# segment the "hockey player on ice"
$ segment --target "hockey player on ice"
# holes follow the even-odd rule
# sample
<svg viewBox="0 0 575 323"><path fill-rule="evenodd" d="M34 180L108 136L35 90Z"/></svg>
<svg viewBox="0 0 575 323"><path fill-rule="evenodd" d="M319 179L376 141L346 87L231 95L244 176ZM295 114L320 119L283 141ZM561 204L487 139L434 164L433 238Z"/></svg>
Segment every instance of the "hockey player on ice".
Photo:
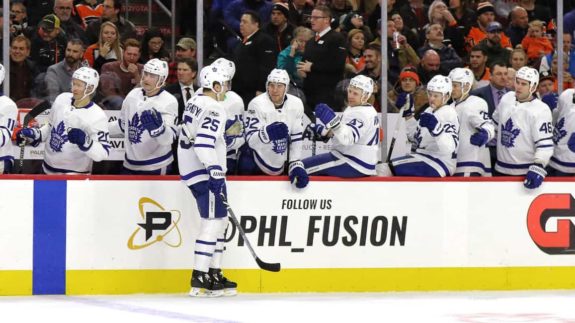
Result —
<svg viewBox="0 0 575 323"><path fill-rule="evenodd" d="M303 133L303 121L304 109L302 101L297 97L287 93L290 79L288 74L285 70L273 69L268 76L266 86L266 92L259 95L250 102L244 118L246 137L246 144L242 148L239 163L239 173L253 175L265 174L270 175L279 175L283 173L286 162L288 163L288 175L292 184L299 188L305 188L309 181L308 175L301 161Z"/></svg>
<svg viewBox="0 0 575 323"><path fill-rule="evenodd" d="M178 135L178 130L176 123L178 112L178 102L172 95L163 89L168 73L168 66L166 62L158 59L151 59L144 66L141 81L141 88L136 88L130 91L124 100L118 120L109 122L110 134L114 137L122 134L125 139L125 156L122 173L133 175L167 175L173 161L171 145Z"/></svg>
<svg viewBox="0 0 575 323"><path fill-rule="evenodd" d="M407 135L412 144L412 153L405 156L392 159L389 166L393 175L398 176L444 177L453 175L456 168L457 154L459 142L459 124L457 113L452 105L447 105L452 93L452 83L450 78L442 75L436 75L430 81L427 86L429 106L420 116L419 122L413 118L413 102L406 102L403 115L406 120Z"/></svg>
<svg viewBox="0 0 575 323"><path fill-rule="evenodd" d="M485 146L487 142L494 138L495 134L494 124L488 114L488 106L486 101L479 97L468 94L472 88L474 79L473 72L467 68L455 68L448 74L452 82L452 104L456 111L460 125L459 134L459 144L455 176L492 176L491 163L489 149Z"/></svg>
<svg viewBox="0 0 575 323"><path fill-rule="evenodd" d="M534 95L538 85L539 74L535 69L528 67L522 67L517 72L515 78L515 91L503 95L498 106L493 114L493 120L497 128L497 160L495 168L496 172L506 175L525 175L524 186L530 189L539 187L547 174L545 169L553 153L553 136L552 117L549 107Z"/></svg>
<svg viewBox="0 0 575 323"><path fill-rule="evenodd" d="M17 134L17 138L24 139L29 144L36 146L41 142L45 142L45 153L43 165L43 173L48 174L89 174L92 170L93 161L100 161L108 157L110 148L108 140L109 135L107 117L101 108L91 100L98 86L99 80L99 75L94 69L87 67L81 67L74 72L72 78L72 93L65 92L57 96L51 108L48 123L40 128L24 128Z"/></svg>
<svg viewBox="0 0 575 323"><path fill-rule="evenodd" d="M552 110L553 120L553 141L555 145L553 156L551 158L548 167L549 176L575 176L575 89L567 89L559 96L556 109Z"/></svg>
<svg viewBox="0 0 575 323"><path fill-rule="evenodd" d="M17 106L14 101L7 96L0 93L0 170L0 174L8 174L12 172L14 160L14 155L17 147L12 140L12 136L16 123L18 111ZM5 74L5 70L2 64L0 64L0 85L4 82Z"/></svg>
<svg viewBox="0 0 575 323"><path fill-rule="evenodd" d="M377 113L373 106L367 102L373 92L374 86L373 80L366 76L360 75L351 79L347 91L347 100L349 105L339 117L328 105L321 103L317 105L314 112L318 122L310 126L318 136L330 138L334 149L330 152L310 157L303 160L306 169L310 175L322 175L352 178L376 175L375 166L378 160L379 131L380 125Z"/></svg>
<svg viewBox="0 0 575 323"><path fill-rule="evenodd" d="M202 73L200 80L203 93L197 95L190 99L186 105L181 126L178 149L178 164L182 180L191 191L196 201L201 218L200 232L195 243L194 269L192 274L190 296L211 297L236 294L237 284L224 277L220 268L224 244L224 234L228 223L227 210L221 198L221 194L226 194L225 174L226 170L226 143L224 137L226 118L226 112L221 103L224 98L226 90L225 83L227 78L219 73L217 68L211 66Z"/></svg>
<svg viewBox="0 0 575 323"><path fill-rule="evenodd" d="M207 70L206 68L215 67L219 73L223 76L226 81L225 85L227 90L224 99L219 103L224 107L228 119L226 121L225 134L227 149L227 164L228 174L237 174L237 161L239 153L239 148L245 143L243 119L244 109L244 103L241 97L236 93L232 91L232 80L235 74L235 63L224 58L219 58L209 66L203 68L202 71ZM195 95L203 93L203 89L201 88L196 91ZM200 79L202 78L200 72Z"/></svg>

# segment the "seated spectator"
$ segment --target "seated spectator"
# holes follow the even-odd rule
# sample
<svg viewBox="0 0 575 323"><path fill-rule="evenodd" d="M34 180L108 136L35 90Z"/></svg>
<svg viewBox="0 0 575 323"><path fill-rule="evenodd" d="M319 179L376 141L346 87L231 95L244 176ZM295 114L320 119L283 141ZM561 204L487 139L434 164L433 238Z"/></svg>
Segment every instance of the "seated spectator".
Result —
<svg viewBox="0 0 575 323"><path fill-rule="evenodd" d="M12 2L10 12L10 35L11 39L21 34L22 34L28 38L32 37L34 32L34 28L29 25L27 17L27 9L25 5L21 2Z"/></svg>
<svg viewBox="0 0 575 323"><path fill-rule="evenodd" d="M510 38L511 43L514 48L519 44L527 34L529 21L527 11L523 8L519 6L515 6L511 11L510 16L510 22L508 27L504 33Z"/></svg>
<svg viewBox="0 0 575 323"><path fill-rule="evenodd" d="M121 82L120 78L115 74L111 72L104 72L104 70L100 76L100 82L96 96L94 100L102 109L107 110L121 110L122 105L125 96L120 92L120 88Z"/></svg>
<svg viewBox="0 0 575 323"><path fill-rule="evenodd" d="M72 75L81 65L85 50L83 42L79 39L72 39L68 41L64 60L56 64L50 66L47 71L44 81L45 82L49 101L53 103L57 96L64 92L70 92L71 90Z"/></svg>
<svg viewBox="0 0 575 323"><path fill-rule="evenodd" d="M352 29L348 34L347 40L348 44L347 49L347 53L345 69L345 77L349 78L358 74L364 70L365 64L365 58L363 54L364 49L365 45L365 35L361 29Z"/></svg>
<svg viewBox="0 0 575 323"><path fill-rule="evenodd" d="M415 31L419 35L423 35L423 27L429 23L429 15L428 17L429 8L427 4L424 4L424 0L411 0L404 3L399 9L399 13L403 19L405 25L410 29ZM419 38L422 39L422 37Z"/></svg>
<svg viewBox="0 0 575 323"><path fill-rule="evenodd" d="M67 39L79 39L83 41L87 41L84 30L78 22L74 21L72 15L74 8L73 0L54 0L53 12L60 20L61 28L64 32Z"/></svg>
<svg viewBox="0 0 575 323"><path fill-rule="evenodd" d="M540 98L550 93L554 93L554 90L555 78L551 73L547 72L543 72L539 74L539 83L537 91L537 96Z"/></svg>
<svg viewBox="0 0 575 323"><path fill-rule="evenodd" d="M288 22L289 13L289 9L287 4L283 3L275 3L272 8L271 14L270 21L262 30L271 36L274 41L274 48L279 52L286 48L291 42L293 37L293 33L295 26Z"/></svg>
<svg viewBox="0 0 575 323"><path fill-rule="evenodd" d="M169 63L169 73L167 81L166 79L166 84L174 84L177 80L177 61L183 58L187 58L196 59L196 43L194 39L187 37L182 37L176 45L175 60Z"/></svg>
<svg viewBox="0 0 575 323"><path fill-rule="evenodd" d="M476 81L473 87L474 89L482 87L488 84L491 77L490 70L486 64L487 60L487 56L485 50L479 46L475 46L471 51L469 60L469 64L468 68L471 69L474 74L475 80Z"/></svg>
<svg viewBox="0 0 575 323"><path fill-rule="evenodd" d="M464 36L468 34L471 27L475 21L475 12L471 9L472 1L466 0L449 0L449 9L457 22L457 32ZM466 54L464 48L461 48L462 52L461 52L456 48L461 58Z"/></svg>
<svg viewBox="0 0 575 323"><path fill-rule="evenodd" d="M487 28L491 22L495 22L495 17L494 8L492 4L488 2L482 2L478 4L476 14L477 12L477 18L476 25L471 28L467 36L465 41L467 50L470 51L474 46L478 45L481 41L487 37ZM506 35L502 34L500 42L501 43L501 47L506 48L511 47L511 43L509 39Z"/></svg>
<svg viewBox="0 0 575 323"><path fill-rule="evenodd" d="M518 70L522 67L527 65L527 61L528 61L526 52L521 48L516 48L512 50L512 51L509 58L509 63L511 67L517 71Z"/></svg>
<svg viewBox="0 0 575 323"><path fill-rule="evenodd" d="M444 1L440 0L436 0L432 2L429 8L428 13L429 22L428 26L435 24L441 25L445 40L449 42L454 49L463 49L465 43L464 36L461 31L458 27L458 22L449 10ZM427 33L427 26L425 26L423 30Z"/></svg>
<svg viewBox="0 0 575 323"><path fill-rule="evenodd" d="M122 10L122 4L123 0L103 0L103 9L101 17L99 20L91 22L86 29L87 44L96 43L98 40L102 23L108 21L112 22L116 27L119 32L120 40L123 41L129 38L136 38L136 33L134 24L123 17L120 14Z"/></svg>
<svg viewBox="0 0 575 323"><path fill-rule="evenodd" d="M564 69L563 74L563 89L573 88L575 84L574 81L573 75L569 73L568 69L569 67L568 60L568 56L563 56L563 65ZM553 56L551 68L551 75L553 75L555 79L553 92L559 93L558 92L558 56L556 52Z"/></svg>
<svg viewBox="0 0 575 323"><path fill-rule="evenodd" d="M502 27L499 22L494 21L489 24L487 28L487 37L479 42L478 46L482 48L486 52L487 56L487 65L490 66L493 62L498 61L503 61L508 62L510 53L512 49L505 47L505 48L501 46L501 37L504 36Z"/></svg>
<svg viewBox="0 0 575 323"><path fill-rule="evenodd" d="M363 31L366 41L369 42L374 38L369 27L365 25L363 17L359 11L352 11L345 16L340 26L341 31L344 35L348 33L354 29L359 29Z"/></svg>
<svg viewBox="0 0 575 323"><path fill-rule="evenodd" d="M277 68L282 69L287 71L290 77L291 81L295 83L299 88L303 88L303 80L297 73L297 64L302 60L306 42L313 38L313 32L309 29L305 27L297 27L294 31L294 38L289 46L279 53L277 63Z"/></svg>
<svg viewBox="0 0 575 323"><path fill-rule="evenodd" d="M376 111L381 112L381 91L382 85L381 70L382 58L381 51L381 47L370 43L364 51L365 67L360 74L370 77L374 82L374 88L373 95L368 99L368 103L372 104L376 110ZM344 88L347 90L347 87Z"/></svg>
<svg viewBox="0 0 575 323"><path fill-rule="evenodd" d="M394 39L394 34L396 32L394 21L388 21L387 26L388 56L387 54L388 64L388 81L393 84L397 82L399 74L402 68L409 65L414 67L420 63L420 59L414 49L408 44L405 36L397 33ZM377 44L376 42L372 42L373 44Z"/></svg>
<svg viewBox="0 0 575 323"><path fill-rule="evenodd" d="M405 67L400 74L399 81L388 93L388 112L398 113L401 107L402 106L398 106L398 99L401 95L405 98L406 94L410 94L414 101L414 114L417 119L425 106L429 105L426 90L421 84L415 69L412 67Z"/></svg>
<svg viewBox="0 0 575 323"><path fill-rule="evenodd" d="M440 70L441 62L439 54L434 50L430 49L425 52L422 57L420 62L417 66L417 73L421 81L422 85L426 86L429 81L436 75L441 74Z"/></svg>
<svg viewBox="0 0 575 323"><path fill-rule="evenodd" d="M527 11L528 15L529 21L539 20L547 24L551 19L552 15L550 9L546 6L539 4L535 4L536 0L519 0L518 5L522 7Z"/></svg>
<svg viewBox="0 0 575 323"><path fill-rule="evenodd" d="M569 72L571 75L575 75L575 51L572 47L572 35L564 32L563 35L563 49L564 55L568 57L569 68ZM544 71L548 71L550 70L553 54L548 54L542 58L541 63L539 69L540 72ZM552 44L557 44L556 37L552 40Z"/></svg>
<svg viewBox="0 0 575 323"><path fill-rule="evenodd" d="M421 47L421 44L419 36L413 29L410 29L404 24L403 19L399 13L393 13L391 16L391 20L394 22L395 28L398 32L406 37L408 43L412 48L416 49ZM378 26L380 25L375 25Z"/></svg>
<svg viewBox="0 0 575 323"><path fill-rule="evenodd" d="M158 28L153 27L144 33L142 44L141 52L140 63L144 64L151 59L156 58L166 61L170 61L170 54L165 47L165 41L163 35Z"/></svg>
<svg viewBox="0 0 575 323"><path fill-rule="evenodd" d="M122 59L122 50L120 45L120 41L116 25L110 22L105 22L101 25L100 36L98 42L91 45L87 48L84 57L90 66L99 72L104 64Z"/></svg>
<svg viewBox="0 0 575 323"><path fill-rule="evenodd" d="M305 0L288 0L289 12L289 22L296 26L304 26L311 29L311 17L313 8L313 4L312 4Z"/></svg>
<svg viewBox="0 0 575 323"><path fill-rule="evenodd" d="M347 0L332 0L329 5L333 16L332 28L335 29L339 28L341 23L347 14L351 12L353 8Z"/></svg>
<svg viewBox="0 0 575 323"><path fill-rule="evenodd" d="M82 22L82 26L85 30L89 24L93 22L98 21L102 15L104 7L98 0L84 0L75 6L76 11L78 15Z"/></svg>
<svg viewBox="0 0 575 323"><path fill-rule="evenodd" d="M124 48L122 59L120 60L107 63L102 66L102 74L108 72L117 75L120 81L120 89L119 94L124 97L135 87L140 85L140 81L142 74L143 65L138 63L140 56L140 42L134 39L127 39L124 43Z"/></svg>
<svg viewBox="0 0 575 323"><path fill-rule="evenodd" d="M540 60L540 58L552 52L553 50L553 46L547 37L544 36L543 33L544 26L542 22L538 20L530 22L527 36L523 38L521 44L522 48L526 51L529 61L530 59L532 65Z"/></svg>
<svg viewBox="0 0 575 323"><path fill-rule="evenodd" d="M423 47L419 48L418 51L419 56L422 57L425 52L430 49L435 51L439 54L442 66L440 68L444 71L444 75L449 73L447 72L457 67L463 66L463 62L456 52L452 46L445 46L444 39L443 28L439 23L434 23L429 25L426 31L426 41Z"/></svg>
<svg viewBox="0 0 575 323"><path fill-rule="evenodd" d="M29 59L31 43L30 40L23 35L17 35L12 41L10 49L10 96L12 100L17 101L21 99L32 97L32 89L35 88L35 79L39 72L34 62Z"/></svg>
<svg viewBox="0 0 575 323"><path fill-rule="evenodd" d="M31 59L36 63L39 70L42 73L46 72L48 67L59 62L64 59L65 50L67 43L65 36L61 33L60 24L60 20L55 14L46 15L39 24L36 33L32 38L31 53Z"/></svg>
<svg viewBox="0 0 575 323"><path fill-rule="evenodd" d="M517 70L511 67L508 67L507 83L506 83L505 87L511 91L515 91L515 78Z"/></svg>

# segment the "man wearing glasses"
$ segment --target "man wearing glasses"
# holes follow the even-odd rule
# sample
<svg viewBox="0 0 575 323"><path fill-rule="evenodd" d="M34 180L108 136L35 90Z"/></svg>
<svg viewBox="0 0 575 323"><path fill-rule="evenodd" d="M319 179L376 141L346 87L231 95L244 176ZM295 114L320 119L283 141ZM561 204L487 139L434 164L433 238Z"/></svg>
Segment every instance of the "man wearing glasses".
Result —
<svg viewBox="0 0 575 323"><path fill-rule="evenodd" d="M86 42L85 33L81 26L72 18L73 8L73 0L55 0L53 9L55 14L60 20L60 28L65 32L67 39L71 39L75 38Z"/></svg>
<svg viewBox="0 0 575 323"><path fill-rule="evenodd" d="M333 94L335 88L338 82L342 80L345 63L346 54L345 37L330 28L332 14L328 7L319 5L312 10L311 23L312 29L315 33L315 37L309 40L306 44L305 50L302 61L297 65L298 73L304 80L304 90L307 100L306 114L312 117L316 104L323 103L335 108L335 102Z"/></svg>

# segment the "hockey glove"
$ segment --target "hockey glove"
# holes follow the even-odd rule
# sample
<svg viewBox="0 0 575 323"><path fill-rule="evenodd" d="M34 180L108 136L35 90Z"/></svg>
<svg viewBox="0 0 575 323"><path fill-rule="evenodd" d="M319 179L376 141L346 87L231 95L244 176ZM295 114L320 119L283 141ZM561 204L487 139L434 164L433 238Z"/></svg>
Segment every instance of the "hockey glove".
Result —
<svg viewBox="0 0 575 323"><path fill-rule="evenodd" d="M86 135L86 134L83 130L76 128L72 128L68 130L68 141L71 143L78 145L79 149L83 151L85 151L89 150L92 144L92 141L90 137Z"/></svg>
<svg viewBox="0 0 575 323"><path fill-rule="evenodd" d="M430 113L422 113L420 117L419 124L422 127L424 127L428 129L430 133L433 133L433 130L437 127L438 123L438 121L434 114Z"/></svg>
<svg viewBox="0 0 575 323"><path fill-rule="evenodd" d="M567 144L570 151L575 152L575 133L572 133L572 134L569 139Z"/></svg>
<svg viewBox="0 0 575 323"><path fill-rule="evenodd" d="M327 130L333 129L338 127L340 123L341 117L337 116L333 110L326 104L322 103L316 105L314 113L317 118L326 126Z"/></svg>
<svg viewBox="0 0 575 323"><path fill-rule="evenodd" d="M484 146L488 141L489 137L487 132L486 130L482 128L477 128L478 131L472 135L471 135L470 139L470 143L473 145L480 147Z"/></svg>
<svg viewBox="0 0 575 323"><path fill-rule="evenodd" d="M141 121L144 128L149 132L151 137L156 137L162 134L165 129L161 115L156 109L152 108L151 110L144 110L141 114Z"/></svg>
<svg viewBox="0 0 575 323"><path fill-rule="evenodd" d="M544 95L541 100L553 111L557 106L558 100L558 94L554 93L549 93L545 95Z"/></svg>
<svg viewBox="0 0 575 323"><path fill-rule="evenodd" d="M316 141L319 140L325 142L323 143L327 143L330 139L329 134L329 130L327 130L324 126L320 124L310 123L308 126L309 131L311 132L314 137Z"/></svg>
<svg viewBox="0 0 575 323"><path fill-rule="evenodd" d="M302 162L300 161L295 161L290 163L288 173L289 174L290 182L300 189L305 188L309 182L309 177L306 171Z"/></svg>
<svg viewBox="0 0 575 323"><path fill-rule="evenodd" d="M225 184L225 174L222 170L220 166L210 166L206 169L209 175L208 184L208 188L218 199L224 190Z"/></svg>
<svg viewBox="0 0 575 323"><path fill-rule="evenodd" d="M404 109L402 115L402 117L406 118L412 116L414 112L414 104L413 95L406 92L402 92L398 97L395 103L395 106L399 109L403 108Z"/></svg>
<svg viewBox="0 0 575 323"><path fill-rule="evenodd" d="M41 133L39 129L35 128L22 128L17 132L16 136L18 145L22 145L29 144L35 147L38 146L41 140Z"/></svg>
<svg viewBox="0 0 575 323"><path fill-rule="evenodd" d="M261 129L259 134L261 140L265 143L269 143L270 141L274 141L283 139L287 139L289 135L289 131L287 125L282 122L274 122L271 124L266 126Z"/></svg>
<svg viewBox="0 0 575 323"><path fill-rule="evenodd" d="M539 187L542 183L547 173L541 164L532 164L529 168L524 181L524 186L529 189L534 189Z"/></svg>

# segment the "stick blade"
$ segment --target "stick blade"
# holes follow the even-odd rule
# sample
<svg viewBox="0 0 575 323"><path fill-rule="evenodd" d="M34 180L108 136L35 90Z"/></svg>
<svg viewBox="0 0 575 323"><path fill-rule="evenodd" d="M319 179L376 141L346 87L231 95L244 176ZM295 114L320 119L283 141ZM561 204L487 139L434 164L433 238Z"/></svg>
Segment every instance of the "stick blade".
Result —
<svg viewBox="0 0 575 323"><path fill-rule="evenodd" d="M258 257L257 256L256 261L257 263L260 268L267 271L274 272L279 272L281 269L281 264L279 263L267 263L263 261Z"/></svg>

